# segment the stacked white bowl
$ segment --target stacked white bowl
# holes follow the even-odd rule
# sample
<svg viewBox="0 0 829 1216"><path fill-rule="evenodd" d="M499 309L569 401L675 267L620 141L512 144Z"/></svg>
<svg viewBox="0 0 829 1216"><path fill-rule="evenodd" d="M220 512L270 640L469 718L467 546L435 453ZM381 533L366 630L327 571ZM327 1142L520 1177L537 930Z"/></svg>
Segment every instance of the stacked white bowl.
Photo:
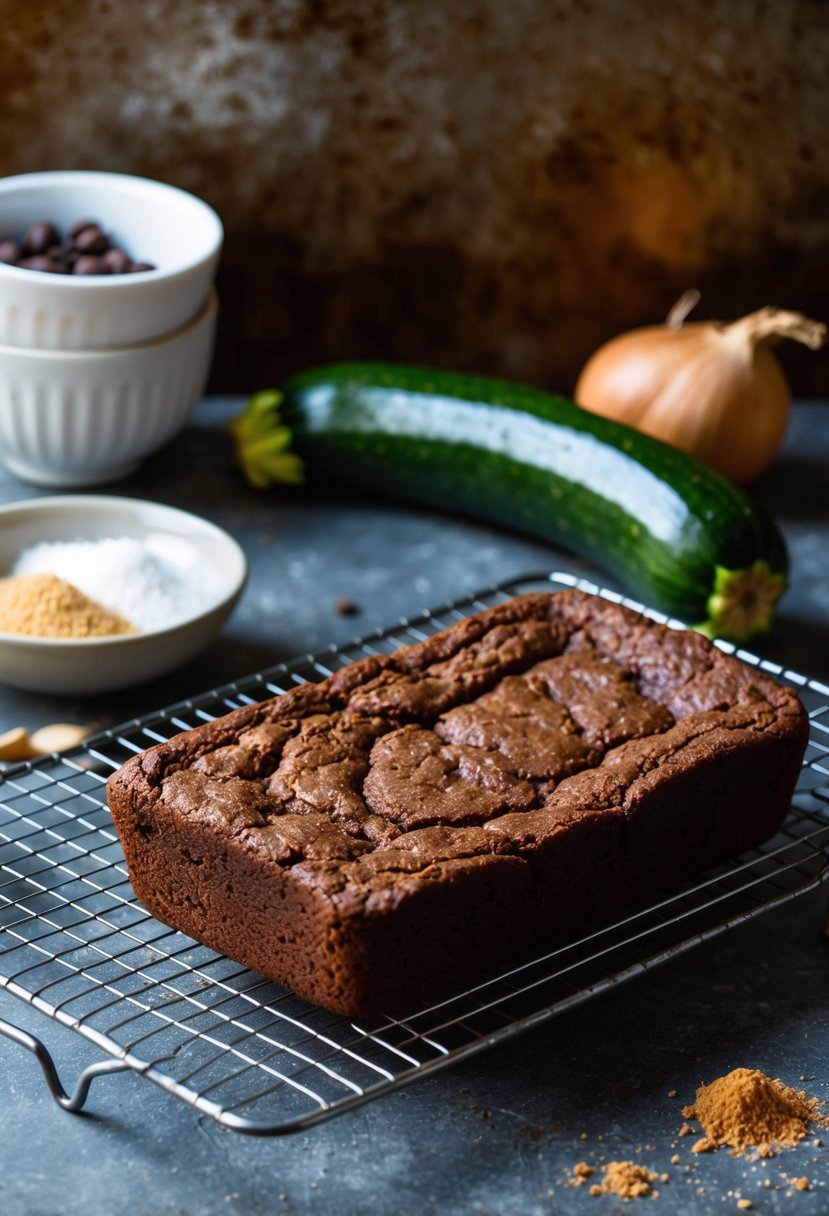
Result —
<svg viewBox="0 0 829 1216"><path fill-rule="evenodd" d="M55 274L0 262L0 458L17 477L32 484L53 487L90 486L123 478L181 429L206 386L215 336L217 298L212 285L223 241L222 225L215 211L197 197L164 183L126 175L87 171L54 171L0 179L0 239L20 236L38 221L48 221L62 233L82 218L95 219L118 247L154 269L124 274Z"/></svg>

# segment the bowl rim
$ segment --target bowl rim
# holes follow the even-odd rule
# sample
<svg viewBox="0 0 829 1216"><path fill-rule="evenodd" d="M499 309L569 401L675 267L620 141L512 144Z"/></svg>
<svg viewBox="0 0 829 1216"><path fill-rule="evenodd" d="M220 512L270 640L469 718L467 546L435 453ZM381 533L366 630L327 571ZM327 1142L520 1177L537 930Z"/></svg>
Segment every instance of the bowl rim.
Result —
<svg viewBox="0 0 829 1216"><path fill-rule="evenodd" d="M211 285L203 304L197 313L181 326L158 337L121 346L64 348L23 346L0 344L0 358L11 361L32 359L77 362L93 359L107 360L160 348L184 338L191 332L210 322L218 310L218 291Z"/></svg>
<svg viewBox="0 0 829 1216"><path fill-rule="evenodd" d="M143 286L175 279L202 266L220 252L224 238L224 229L220 216L210 204L190 191L158 179L125 173L99 170L70 169L43 171L0 177L0 198L21 189L42 186L53 191L61 185L83 184L105 189L110 186L130 187L137 191L164 196L200 213L212 228L210 239L197 257L163 268L157 268L132 275L63 275L0 263L0 276L10 275L12 280L48 284L59 292L117 289L134 291Z"/></svg>
<svg viewBox="0 0 829 1216"><path fill-rule="evenodd" d="M232 606L243 591L249 576L249 562L239 542L225 529L202 516L162 502L120 495L70 494L20 500L0 505L0 530L9 522L9 518L31 510L45 515L59 513L65 517L73 508L91 508L103 515L109 511L124 506L147 510L162 516L179 518L197 526L197 530L215 537L225 544L237 563L236 574L220 598L202 611L171 626L128 634L87 638L59 638L12 633L0 630L0 645L39 650L59 649L67 653L87 651L101 647L114 648L133 646L161 638L171 638L179 632L189 630L214 614ZM117 535L117 523L112 530Z"/></svg>

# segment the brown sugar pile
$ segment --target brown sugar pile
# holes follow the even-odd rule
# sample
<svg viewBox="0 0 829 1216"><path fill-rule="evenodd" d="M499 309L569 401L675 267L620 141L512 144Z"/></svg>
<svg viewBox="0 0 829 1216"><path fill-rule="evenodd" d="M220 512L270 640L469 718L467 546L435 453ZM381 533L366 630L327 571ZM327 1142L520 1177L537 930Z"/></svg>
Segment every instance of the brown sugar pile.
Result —
<svg viewBox="0 0 829 1216"><path fill-rule="evenodd" d="M49 573L26 574L0 579L0 631L27 636L71 639L102 637L136 633L136 629L124 618L88 597L71 584Z"/></svg>
<svg viewBox="0 0 829 1216"><path fill-rule="evenodd" d="M693 1152L706 1152L726 1145L739 1152L756 1148L762 1156L770 1156L780 1149L793 1147L803 1139L811 1122L825 1122L820 1114L818 1099L808 1099L804 1092L795 1090L755 1069L737 1068L728 1074L697 1090L695 1103L683 1109L684 1116L697 1120L703 1127L705 1137L694 1145Z"/></svg>
<svg viewBox="0 0 829 1216"><path fill-rule="evenodd" d="M601 1183L593 1184L590 1188L590 1195L612 1194L626 1199L650 1196L653 1192L652 1184L658 1176L644 1167L629 1161L612 1161L603 1167L603 1177Z"/></svg>

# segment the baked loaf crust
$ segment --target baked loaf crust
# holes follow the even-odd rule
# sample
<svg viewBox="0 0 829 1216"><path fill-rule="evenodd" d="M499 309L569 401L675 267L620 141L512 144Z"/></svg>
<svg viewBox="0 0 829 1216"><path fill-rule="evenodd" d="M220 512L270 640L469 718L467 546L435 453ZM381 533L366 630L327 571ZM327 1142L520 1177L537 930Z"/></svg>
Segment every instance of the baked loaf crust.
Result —
<svg viewBox="0 0 829 1216"><path fill-rule="evenodd" d="M699 634L674 631L597 597L566 591L520 597L470 618L419 644L351 664L319 684L307 684L182 734L135 757L109 779L108 796L136 894L154 916L318 1004L349 1015L396 1010L562 935L585 921L761 842L775 832L787 812L806 742L807 719L795 693L718 650Z"/></svg>

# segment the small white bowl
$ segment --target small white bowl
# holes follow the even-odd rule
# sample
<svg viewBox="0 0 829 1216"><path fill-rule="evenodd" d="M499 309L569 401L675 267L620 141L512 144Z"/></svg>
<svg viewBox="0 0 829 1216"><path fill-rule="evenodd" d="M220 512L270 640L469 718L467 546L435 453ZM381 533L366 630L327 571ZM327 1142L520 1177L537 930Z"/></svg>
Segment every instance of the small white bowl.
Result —
<svg viewBox="0 0 829 1216"><path fill-rule="evenodd" d="M226 532L198 516L171 507L137 499L97 496L60 496L11 504L0 508L0 576L6 576L21 552L40 542L80 541L122 537L139 538L158 533L173 538L191 551L194 577L209 569L216 587L214 598L202 612L172 627L138 634L94 639L50 639L0 632L0 682L33 692L76 695L108 692L149 681L190 660L213 641L238 600L247 578L247 562L241 547Z"/></svg>
<svg viewBox="0 0 829 1216"><path fill-rule="evenodd" d="M0 458L17 477L33 484L50 487L90 486L121 479L181 429L205 388L210 367L217 314L217 298L213 289L197 319L172 335L152 343L104 351L53 351L0 346Z"/></svg>
<svg viewBox="0 0 829 1216"><path fill-rule="evenodd" d="M39 272L0 263L0 345L67 350L119 347L150 341L188 324L203 307L216 270L223 240L223 227L217 213L197 196L154 180L120 174L89 171L55 171L0 178L0 239L22 236L33 223L44 220L54 223L62 236L77 219L95 219L116 244L124 248L133 259L153 263L155 270L132 274L83 276Z"/></svg>

